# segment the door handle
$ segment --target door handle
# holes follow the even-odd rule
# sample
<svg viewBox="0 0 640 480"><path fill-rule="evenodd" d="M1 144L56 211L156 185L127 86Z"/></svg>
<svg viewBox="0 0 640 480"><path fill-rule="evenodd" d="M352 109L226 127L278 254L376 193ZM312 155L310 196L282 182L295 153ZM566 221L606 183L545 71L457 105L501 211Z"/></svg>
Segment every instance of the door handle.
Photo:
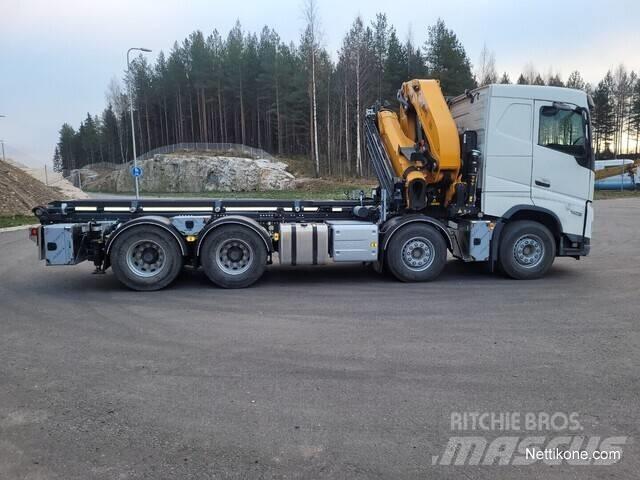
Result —
<svg viewBox="0 0 640 480"><path fill-rule="evenodd" d="M545 179L543 180L537 180L536 178L535 183L536 185L542 187L546 188L550 188L551 185L549 181Z"/></svg>

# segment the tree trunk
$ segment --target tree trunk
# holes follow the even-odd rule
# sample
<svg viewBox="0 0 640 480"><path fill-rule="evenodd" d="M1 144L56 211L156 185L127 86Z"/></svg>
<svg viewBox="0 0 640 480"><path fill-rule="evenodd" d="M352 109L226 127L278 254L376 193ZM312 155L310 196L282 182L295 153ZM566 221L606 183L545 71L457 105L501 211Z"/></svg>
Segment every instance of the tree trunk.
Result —
<svg viewBox="0 0 640 480"><path fill-rule="evenodd" d="M315 153L315 169L316 177L319 177L320 171L319 153L318 146L318 138L317 115L316 86L315 69L315 46L312 46L312 84L313 118L314 149Z"/></svg>
<svg viewBox="0 0 640 480"><path fill-rule="evenodd" d="M275 83L276 105L276 117L277 139L277 150L279 155L282 155L283 145L282 131L281 120L280 107L279 92L279 88L277 72L277 51L276 54L276 68Z"/></svg>
<svg viewBox="0 0 640 480"><path fill-rule="evenodd" d="M202 99L203 118L204 138L205 142L209 142L208 127L207 111L206 104L206 94L205 89L203 86L201 91Z"/></svg>
<svg viewBox="0 0 640 480"><path fill-rule="evenodd" d="M246 143L246 138L245 119L244 104L244 100L242 80L242 76L240 76L240 112L241 134L241 140L243 145L247 144Z"/></svg>
<svg viewBox="0 0 640 480"><path fill-rule="evenodd" d="M166 133L165 141L165 145L169 145L170 144L169 137L168 116L167 107L167 99L166 94L163 98L164 109L165 125L165 135Z"/></svg>
<svg viewBox="0 0 640 480"><path fill-rule="evenodd" d="M361 122L360 118L361 114L360 95L360 51L358 50L356 58L356 128L356 174L362 176L363 173L362 169L361 146Z"/></svg>
<svg viewBox="0 0 640 480"><path fill-rule="evenodd" d="M178 110L178 127L179 143L184 142L184 125L183 118L182 101L181 90L178 86L178 92L177 99L179 112Z"/></svg>
<svg viewBox="0 0 640 480"><path fill-rule="evenodd" d="M217 87L218 108L219 118L220 141L225 143L225 138L223 128L223 111L222 104L221 89L220 80L218 80Z"/></svg>
<svg viewBox="0 0 640 480"><path fill-rule="evenodd" d="M260 100L258 96L256 99L256 105L257 113L256 111L257 131L257 144L258 148L262 148L261 144L260 125Z"/></svg>
<svg viewBox="0 0 640 480"><path fill-rule="evenodd" d="M343 159L342 154L342 136L340 133L343 129L343 103L340 98L339 104L338 127L337 131L338 149L337 155L338 165L338 175L342 176L343 171L342 160Z"/></svg>
<svg viewBox="0 0 640 480"><path fill-rule="evenodd" d="M328 74L327 91L327 103L326 122L327 144L327 153L326 151L327 159L327 171L330 176L331 174L331 138L330 131L331 133L330 126L330 88L331 70Z"/></svg>
<svg viewBox="0 0 640 480"><path fill-rule="evenodd" d="M148 101L145 97L145 112L146 120L147 140L147 149L151 151L151 141L150 126L148 108Z"/></svg>
<svg viewBox="0 0 640 480"><path fill-rule="evenodd" d="M137 152L136 152L138 155L143 153L144 152L143 135L141 120L140 109L138 109L138 124L139 134L138 133L139 140L138 144L139 143Z"/></svg>
<svg viewBox="0 0 640 480"><path fill-rule="evenodd" d="M345 139L346 161L347 171L350 175L351 171L350 150L349 128L348 113L348 105L347 86L347 82L345 78Z"/></svg>
<svg viewBox="0 0 640 480"><path fill-rule="evenodd" d="M191 137L191 142L195 144L195 128L193 114L193 108L192 95L190 90L189 95L189 107L190 117Z"/></svg>

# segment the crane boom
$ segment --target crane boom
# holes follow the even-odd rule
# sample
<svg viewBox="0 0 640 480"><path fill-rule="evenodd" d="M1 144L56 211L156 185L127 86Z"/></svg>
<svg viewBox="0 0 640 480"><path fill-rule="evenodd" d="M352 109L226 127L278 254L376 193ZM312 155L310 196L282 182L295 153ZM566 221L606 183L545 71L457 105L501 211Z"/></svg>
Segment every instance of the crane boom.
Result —
<svg viewBox="0 0 640 480"><path fill-rule="evenodd" d="M377 111L377 126L380 137L390 163L396 176L403 182L406 207L412 210L422 210L431 205L449 206L459 193L464 198L467 192L466 185L462 183L461 174L463 160L461 156L460 140L455 122L450 112L437 80L427 79L415 79L402 84L398 94L400 108L399 113L385 109Z"/></svg>

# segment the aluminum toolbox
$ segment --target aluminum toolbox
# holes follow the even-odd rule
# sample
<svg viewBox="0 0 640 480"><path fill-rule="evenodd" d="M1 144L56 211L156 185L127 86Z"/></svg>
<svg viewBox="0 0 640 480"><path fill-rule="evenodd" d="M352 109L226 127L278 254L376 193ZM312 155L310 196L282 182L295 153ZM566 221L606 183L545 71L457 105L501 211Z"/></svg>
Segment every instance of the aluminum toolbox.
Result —
<svg viewBox="0 0 640 480"><path fill-rule="evenodd" d="M368 222L344 220L337 220L333 221L327 221L330 231L330 252L335 262L370 262L377 261L378 257L378 225Z"/></svg>
<svg viewBox="0 0 640 480"><path fill-rule="evenodd" d="M449 221L449 230L455 239L453 251L454 256L468 262L471 261L485 261L489 259L490 253L490 247L493 231L490 221L480 220L460 220L456 222Z"/></svg>
<svg viewBox="0 0 640 480"><path fill-rule="evenodd" d="M327 224L321 223L282 223L280 226L280 238L279 251L280 263L290 265L318 265L328 263L329 259L328 236L328 228Z"/></svg>
<svg viewBox="0 0 640 480"><path fill-rule="evenodd" d="M74 265L83 261L86 259L86 251L81 247L82 229L82 224L63 223L59 224L47 225L43 227L44 246L44 256L47 265Z"/></svg>

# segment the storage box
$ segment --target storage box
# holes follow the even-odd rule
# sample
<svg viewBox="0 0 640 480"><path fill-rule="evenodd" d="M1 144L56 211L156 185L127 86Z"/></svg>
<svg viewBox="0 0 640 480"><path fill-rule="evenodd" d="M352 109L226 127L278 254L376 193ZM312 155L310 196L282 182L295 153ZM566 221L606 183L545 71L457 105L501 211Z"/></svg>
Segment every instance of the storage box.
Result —
<svg viewBox="0 0 640 480"><path fill-rule="evenodd" d="M365 222L345 220L337 220L333 221L327 221L330 231L330 252L335 262L370 262L377 261L378 257L378 225L369 222Z"/></svg>
<svg viewBox="0 0 640 480"><path fill-rule="evenodd" d="M43 243L44 255L47 265L74 265L83 261L86 259L86 249L82 248L81 244L82 234L82 224L72 224L61 224L47 225L43 227L44 237Z"/></svg>

